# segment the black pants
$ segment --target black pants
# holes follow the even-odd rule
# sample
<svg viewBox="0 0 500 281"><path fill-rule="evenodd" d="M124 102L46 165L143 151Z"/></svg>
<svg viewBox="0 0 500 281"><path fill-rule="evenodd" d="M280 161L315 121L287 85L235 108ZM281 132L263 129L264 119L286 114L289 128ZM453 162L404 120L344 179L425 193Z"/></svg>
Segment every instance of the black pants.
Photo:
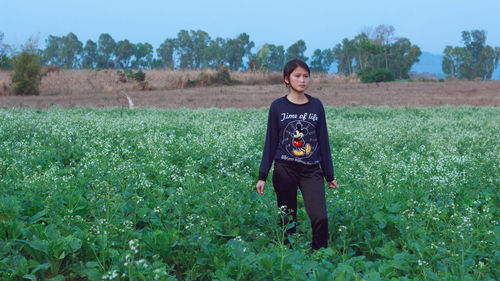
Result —
<svg viewBox="0 0 500 281"><path fill-rule="evenodd" d="M328 220L326 207L325 190L325 186L322 172L319 165L306 165L298 163L291 163L275 161L272 181L277 197L278 207L283 208L286 214L284 223L289 224L289 215L293 216L293 221L297 223L296 219L297 201L297 187L300 188L304 201L305 208L311 222L312 232L312 248L316 250L322 247L327 247L328 233ZM296 232L295 226L287 230L287 235Z"/></svg>

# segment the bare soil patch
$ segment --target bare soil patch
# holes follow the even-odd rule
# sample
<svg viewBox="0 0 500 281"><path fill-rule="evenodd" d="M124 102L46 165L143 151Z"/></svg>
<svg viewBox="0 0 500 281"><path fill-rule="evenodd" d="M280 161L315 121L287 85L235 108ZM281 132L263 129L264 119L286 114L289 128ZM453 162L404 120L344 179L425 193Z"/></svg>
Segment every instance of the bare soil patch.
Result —
<svg viewBox="0 0 500 281"><path fill-rule="evenodd" d="M51 83L42 85L42 93L38 96L0 96L0 107L16 107L47 108L52 106L69 107L73 106L84 107L102 107L127 106L126 94L132 99L136 107L148 107L171 108L185 107L190 108L210 107L229 108L253 108L268 107L273 100L288 93L284 85L248 85L176 89L170 90L165 88L149 91L135 91L131 88L124 87L118 90L104 90L98 91L98 86L90 92L76 90L85 85L85 80L77 87L67 86L79 80L71 81L59 80L55 75ZM314 80L307 93L319 98L326 106L360 106L423 107L451 105L496 106L500 106L500 81L472 81L434 82L398 82L371 84L347 82L326 77ZM59 88L65 88L71 89L66 91L51 90L56 88L60 82ZM194 74L182 74L181 75L194 77ZM162 83L159 76L156 83ZM155 79L149 83L155 85ZM176 78L171 81L176 81L182 78ZM110 82L102 82L103 86Z"/></svg>

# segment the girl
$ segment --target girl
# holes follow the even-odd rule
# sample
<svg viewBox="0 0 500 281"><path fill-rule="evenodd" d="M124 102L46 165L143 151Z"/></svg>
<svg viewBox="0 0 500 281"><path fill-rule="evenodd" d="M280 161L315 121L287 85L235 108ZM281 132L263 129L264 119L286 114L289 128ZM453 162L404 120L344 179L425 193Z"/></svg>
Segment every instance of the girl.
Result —
<svg viewBox="0 0 500 281"><path fill-rule="evenodd" d="M327 180L329 188L337 188L338 184L334 176L334 171L331 157L324 109L320 100L305 93L309 84L310 72L308 65L301 60L295 59L290 61L285 65L283 75L286 86L289 90L289 94L276 100L271 104L269 112L265 145L259 171L259 177L256 186L258 194L264 194L265 183L270 168L274 160L274 167L272 180L277 199L278 207L285 211L284 225L289 223L289 214L296 222L297 196L297 187L299 187L303 197L306 210L311 221L312 231L312 248L316 250L323 247L327 248L328 232L328 221L323 177ZM295 233L297 227L293 226L286 231L287 236L291 233ZM285 244L289 243L287 238Z"/></svg>

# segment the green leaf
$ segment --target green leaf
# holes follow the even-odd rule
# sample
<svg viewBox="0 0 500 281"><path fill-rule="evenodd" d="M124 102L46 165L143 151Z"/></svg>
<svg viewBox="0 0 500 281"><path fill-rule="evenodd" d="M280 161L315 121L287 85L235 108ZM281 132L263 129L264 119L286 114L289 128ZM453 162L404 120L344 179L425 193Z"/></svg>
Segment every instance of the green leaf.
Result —
<svg viewBox="0 0 500 281"><path fill-rule="evenodd" d="M354 275L354 271L352 267L344 264L340 264L336 269L334 273L334 280L337 281L347 281L351 280Z"/></svg>
<svg viewBox="0 0 500 281"><path fill-rule="evenodd" d="M81 273L85 276L92 281L98 281L102 280L101 277L101 275L97 269L93 268L86 268L88 269L84 269Z"/></svg>
<svg viewBox="0 0 500 281"><path fill-rule="evenodd" d="M11 260L11 266L15 268L18 274L23 275L27 273L28 271L28 263L25 257L21 255L15 255L17 256L13 256Z"/></svg>
<svg viewBox="0 0 500 281"><path fill-rule="evenodd" d="M315 280L332 280L332 273L325 269L321 267L316 268L318 269L313 270L313 276Z"/></svg>
<svg viewBox="0 0 500 281"><path fill-rule="evenodd" d="M35 275L29 274L25 274L23 277L23 278L35 281L37 280L37 277Z"/></svg>
<svg viewBox="0 0 500 281"><path fill-rule="evenodd" d="M402 204L399 202L397 203L387 203L385 204L385 208L391 213L395 214L400 212L402 208Z"/></svg>
<svg viewBox="0 0 500 281"><path fill-rule="evenodd" d="M31 260L28 260L28 264L29 268L33 268L39 265L40 265L39 261L33 259L29 259Z"/></svg>
<svg viewBox="0 0 500 281"><path fill-rule="evenodd" d="M385 243L383 247L382 248L378 248L376 249L379 254L386 258L392 259L394 255L398 252L398 249L396 248L396 244L394 241L390 241L386 243Z"/></svg>
<svg viewBox="0 0 500 281"><path fill-rule="evenodd" d="M52 241L50 245L50 252L49 252L51 257L54 257L58 259L61 259L64 258L66 250L66 246L63 239L59 239L61 240ZM61 255L63 255L62 258L61 257Z"/></svg>
<svg viewBox="0 0 500 281"><path fill-rule="evenodd" d="M90 261L88 262L84 265L88 268L96 268L100 265L96 262L94 261Z"/></svg>
<svg viewBox="0 0 500 281"><path fill-rule="evenodd" d="M382 281L381 276L380 278L380 273L376 272L370 272L365 275L363 279L366 281Z"/></svg>
<svg viewBox="0 0 500 281"><path fill-rule="evenodd" d="M224 234L218 231L213 232L218 236L225 237L229 237L233 238L237 236L237 235L228 234Z"/></svg>
<svg viewBox="0 0 500 281"><path fill-rule="evenodd" d="M48 239L48 240L53 241L58 240L61 236L59 231L56 225L55 224L51 224L47 226L46 231L46 235Z"/></svg>
<svg viewBox="0 0 500 281"><path fill-rule="evenodd" d="M64 281L65 279L66 278L62 275L58 275L52 278L46 280L48 281Z"/></svg>
<svg viewBox="0 0 500 281"><path fill-rule="evenodd" d="M45 217L46 211L46 209L45 209L41 211L36 214L29 219L29 224L33 224L38 222L44 215Z"/></svg>
<svg viewBox="0 0 500 281"><path fill-rule="evenodd" d="M393 260L389 262L391 266L402 271L406 273L410 271L411 267L416 261L416 260L415 256L406 252L401 252L403 253L399 253L395 254Z"/></svg>
<svg viewBox="0 0 500 281"><path fill-rule="evenodd" d="M29 246L33 249L41 252L45 254L46 255L48 255L48 245L47 241L39 240L34 240L36 241L31 241L27 242Z"/></svg>
<svg viewBox="0 0 500 281"><path fill-rule="evenodd" d="M64 259L64 258L66 255L65 251L63 251L59 254L60 255L56 257L59 259Z"/></svg>
<svg viewBox="0 0 500 281"><path fill-rule="evenodd" d="M376 221L378 223L378 227L381 229L385 228L387 222L386 219L387 217L385 213L381 211L379 211L373 215L373 217Z"/></svg>
<svg viewBox="0 0 500 281"><path fill-rule="evenodd" d="M414 252L418 253L419 256L422 256L422 252L421 249L422 249L419 243L415 241L412 241L409 243L411 247Z"/></svg>
<svg viewBox="0 0 500 281"><path fill-rule="evenodd" d="M496 243L500 243L500 226L496 226L494 229L494 233L496 238Z"/></svg>
<svg viewBox="0 0 500 281"><path fill-rule="evenodd" d="M65 238L67 242L67 243L73 252L74 252L81 248L82 244L81 240L70 235Z"/></svg>
<svg viewBox="0 0 500 281"><path fill-rule="evenodd" d="M42 271L49 269L51 264L49 263L43 263L45 264L41 264L36 267L32 270L31 274L34 274L40 270L44 270Z"/></svg>

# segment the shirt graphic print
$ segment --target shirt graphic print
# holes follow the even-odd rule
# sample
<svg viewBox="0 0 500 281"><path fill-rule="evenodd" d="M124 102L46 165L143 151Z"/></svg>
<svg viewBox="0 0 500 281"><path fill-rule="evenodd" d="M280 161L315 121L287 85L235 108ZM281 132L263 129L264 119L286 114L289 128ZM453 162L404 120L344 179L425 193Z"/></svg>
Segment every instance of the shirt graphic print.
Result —
<svg viewBox="0 0 500 281"><path fill-rule="evenodd" d="M297 158L301 159L308 158L314 153L317 148L318 144L318 139L317 139L315 126L311 122L299 120L295 120L288 123L283 131L283 135L282 137L281 144L287 152L290 158Z"/></svg>

